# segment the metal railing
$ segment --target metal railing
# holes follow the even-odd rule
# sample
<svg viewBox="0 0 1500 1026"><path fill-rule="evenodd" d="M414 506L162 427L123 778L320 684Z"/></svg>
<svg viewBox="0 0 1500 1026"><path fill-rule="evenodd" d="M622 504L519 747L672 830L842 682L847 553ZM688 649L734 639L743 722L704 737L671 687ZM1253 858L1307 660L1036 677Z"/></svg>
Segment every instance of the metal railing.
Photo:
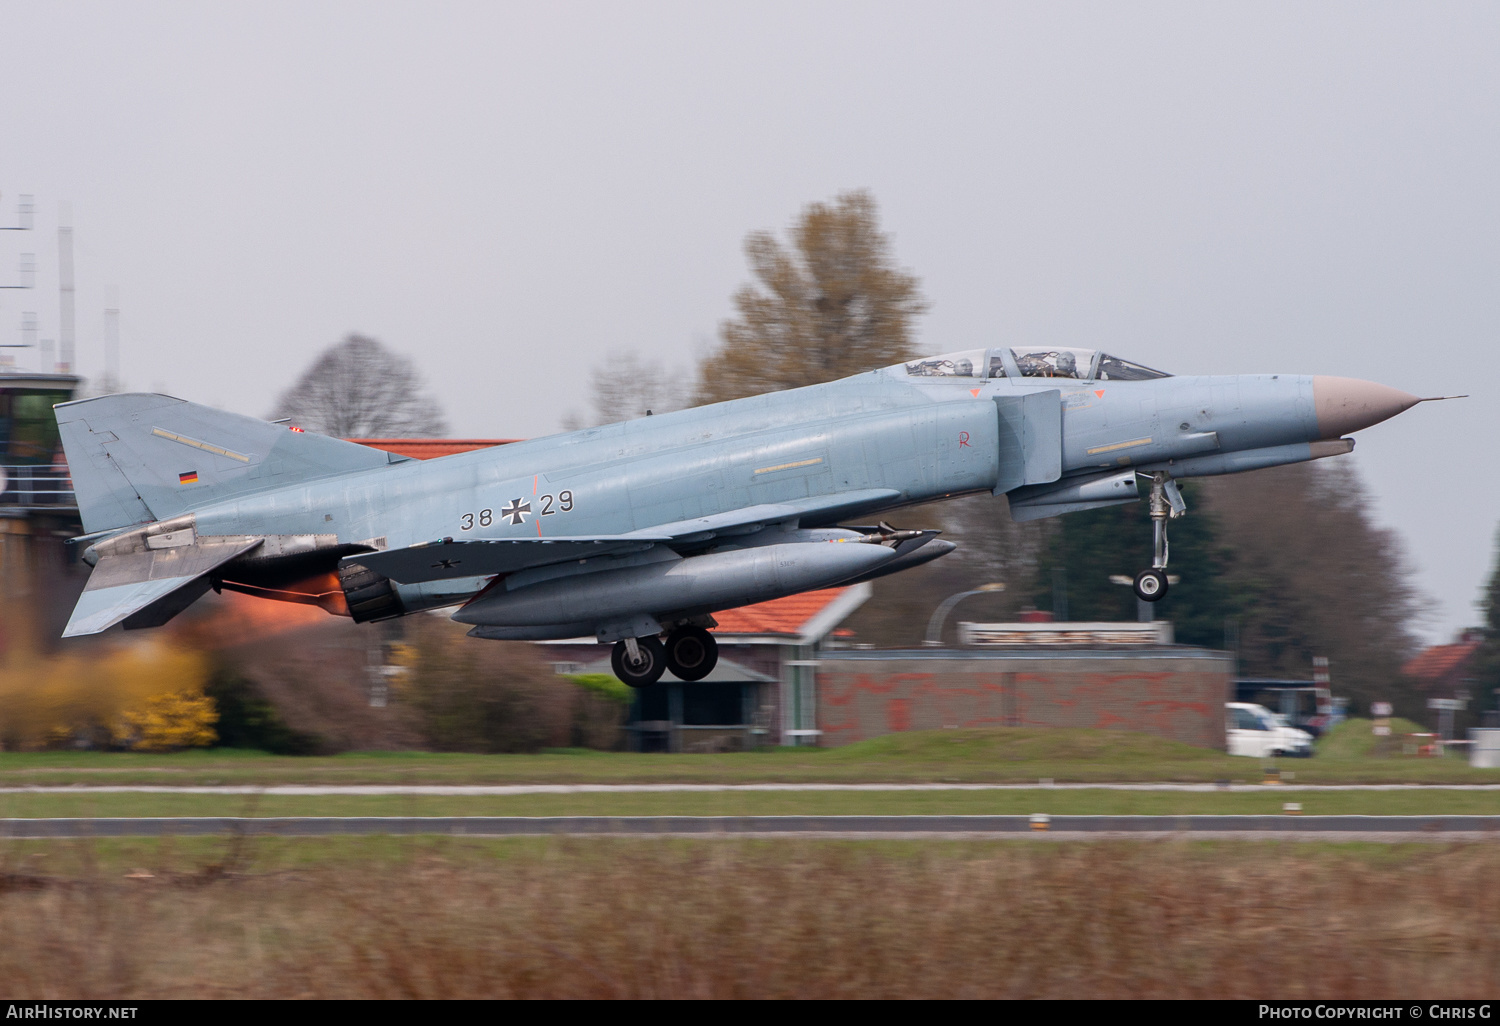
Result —
<svg viewBox="0 0 1500 1026"><path fill-rule="evenodd" d="M46 510L75 509L77 504L73 485L67 467L50 465L0 465L0 507Z"/></svg>

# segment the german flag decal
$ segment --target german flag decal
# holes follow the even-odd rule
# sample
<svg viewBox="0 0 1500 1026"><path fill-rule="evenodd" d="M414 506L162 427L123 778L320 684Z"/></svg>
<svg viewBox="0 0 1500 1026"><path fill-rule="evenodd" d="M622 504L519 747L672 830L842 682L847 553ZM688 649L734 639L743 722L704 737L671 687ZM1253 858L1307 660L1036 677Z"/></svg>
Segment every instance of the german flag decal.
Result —
<svg viewBox="0 0 1500 1026"><path fill-rule="evenodd" d="M197 483L198 479L198 473L194 471L179 473L179 483L183 485Z"/></svg>

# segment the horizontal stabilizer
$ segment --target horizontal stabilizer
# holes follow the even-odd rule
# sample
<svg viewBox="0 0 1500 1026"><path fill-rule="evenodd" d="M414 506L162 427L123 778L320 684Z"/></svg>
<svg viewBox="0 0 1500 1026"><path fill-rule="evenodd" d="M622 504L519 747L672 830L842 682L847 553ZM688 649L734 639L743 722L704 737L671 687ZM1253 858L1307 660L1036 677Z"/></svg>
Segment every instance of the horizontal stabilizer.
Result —
<svg viewBox="0 0 1500 1026"><path fill-rule="evenodd" d="M239 536L199 539L193 544L191 530L179 535L158 535L148 539L141 536L120 540L131 544L131 551L103 552L62 636L71 637L99 633L123 621L127 628L160 626L209 590L208 572L262 544L262 538ZM98 547L104 549L112 543L106 541ZM180 539L191 543L174 544Z"/></svg>
<svg viewBox="0 0 1500 1026"><path fill-rule="evenodd" d="M194 582L195 578L183 577L140 582L97 589L87 590L81 595L62 637L73 637L99 633L152 605ZM203 592L198 590L192 598L200 597Z"/></svg>

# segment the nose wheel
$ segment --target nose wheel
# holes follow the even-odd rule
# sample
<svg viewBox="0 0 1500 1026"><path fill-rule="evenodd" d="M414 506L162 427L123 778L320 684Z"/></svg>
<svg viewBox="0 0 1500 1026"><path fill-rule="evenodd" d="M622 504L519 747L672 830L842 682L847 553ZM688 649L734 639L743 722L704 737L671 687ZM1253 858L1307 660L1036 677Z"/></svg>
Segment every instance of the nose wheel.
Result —
<svg viewBox="0 0 1500 1026"><path fill-rule="evenodd" d="M634 688L645 687L659 680L666 668L666 652L661 642L655 637L628 638L616 642L611 652L611 662L615 675L624 683Z"/></svg>
<svg viewBox="0 0 1500 1026"><path fill-rule="evenodd" d="M1139 599L1148 602L1156 602L1166 595L1169 589L1169 583L1164 571L1153 568L1142 571L1135 576L1133 584L1134 592Z"/></svg>
<svg viewBox="0 0 1500 1026"><path fill-rule="evenodd" d="M1169 556L1168 521L1184 515L1186 511L1186 505L1176 482L1166 472L1158 471L1151 475L1149 506L1153 527L1153 563L1151 568L1139 572L1134 578L1133 589L1138 598L1146 602L1156 602L1165 596L1170 588L1166 571Z"/></svg>

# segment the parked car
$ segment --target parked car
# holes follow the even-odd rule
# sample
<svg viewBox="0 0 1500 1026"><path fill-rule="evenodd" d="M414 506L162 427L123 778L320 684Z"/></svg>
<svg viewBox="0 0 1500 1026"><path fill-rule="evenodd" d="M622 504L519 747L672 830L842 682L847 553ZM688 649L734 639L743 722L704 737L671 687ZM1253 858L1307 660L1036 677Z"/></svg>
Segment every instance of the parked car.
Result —
<svg viewBox="0 0 1500 1026"><path fill-rule="evenodd" d="M1227 754L1262 758L1274 756L1308 757L1312 754L1312 736L1306 731L1289 726L1284 719L1262 706L1248 703L1226 703Z"/></svg>

